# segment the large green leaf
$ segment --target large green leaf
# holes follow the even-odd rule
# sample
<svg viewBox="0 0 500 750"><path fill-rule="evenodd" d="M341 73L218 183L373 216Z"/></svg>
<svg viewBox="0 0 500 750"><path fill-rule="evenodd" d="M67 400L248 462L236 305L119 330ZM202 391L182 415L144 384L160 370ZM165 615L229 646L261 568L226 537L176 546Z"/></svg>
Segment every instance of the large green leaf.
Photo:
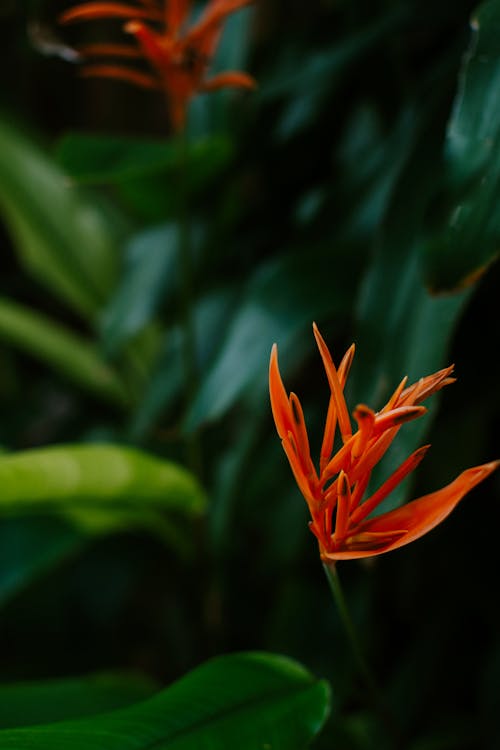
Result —
<svg viewBox="0 0 500 750"><path fill-rule="evenodd" d="M0 298L0 339L41 360L81 387L107 400L120 404L127 403L127 393L116 373L100 357L95 347L88 341L37 312L24 307L4 298Z"/></svg>
<svg viewBox="0 0 500 750"><path fill-rule="evenodd" d="M425 287L422 266L423 223L434 166L432 150L425 135L425 126L420 132L421 137L410 151L412 157L403 165L399 179L395 186L379 236L371 265L367 272L357 304L357 354L353 366L348 389L353 404L361 401L378 410L406 374L412 382L445 366L447 351L458 320L470 295L469 291L444 296L434 295ZM390 474L420 443L430 423L427 416L402 427L389 453L375 469L375 484ZM407 483L393 493L382 507L386 509L400 504L408 488ZM426 407L435 408L435 399L425 403Z"/></svg>
<svg viewBox="0 0 500 750"><path fill-rule="evenodd" d="M279 656L249 653L224 656L211 660L151 699L132 707L93 717L45 725L0 731L0 745L3 750L114 750L206 750L256 750L267 747L282 750L298 750L305 747L321 728L328 714L329 690L326 682L317 680L298 664Z"/></svg>
<svg viewBox="0 0 500 750"><path fill-rule="evenodd" d="M124 505L130 508L153 507L176 511L191 515L199 515L205 508L205 498L195 479L182 467L131 448L106 444L87 444L39 448L0 457L0 509L20 509L24 507L42 507L65 503L73 505L119 507Z"/></svg>
<svg viewBox="0 0 500 750"><path fill-rule="evenodd" d="M61 513L69 518L87 533L100 534L141 525L163 536L181 552L185 552L188 541L178 518L199 516L205 508L205 497L199 485L189 472L177 465L130 448L103 444L88 444L35 449L0 457L0 511L12 513L49 511Z"/></svg>
<svg viewBox="0 0 500 750"><path fill-rule="evenodd" d="M343 315L350 301L354 281L349 272L350 263L348 258L344 264L340 264L329 285L324 285L324 266L319 261L323 254L314 250L306 254L292 253L260 267L248 285L239 307L233 314L227 334L217 355L211 363L186 417L185 427L188 431L195 429L205 420L211 420L222 416L245 391L252 390L267 405L264 395L267 387L267 365L272 345L277 340L283 352L295 344L297 335L314 320L330 312Z"/></svg>
<svg viewBox="0 0 500 750"><path fill-rule="evenodd" d="M150 697L155 691L154 683L143 676L123 673L111 673L94 674L84 677L46 680L47 681L0 684L0 727L4 729L79 718L113 710L127 706Z"/></svg>
<svg viewBox="0 0 500 750"><path fill-rule="evenodd" d="M435 239L430 242L426 250L427 278L434 289L447 289L470 283L497 257L500 240L500 215L498 209L500 197L500 99L499 95L500 57L498 38L500 31L500 0L491 0L480 5L471 20L472 38L464 62L452 117L449 124L446 143L447 184L451 197L446 229Z"/></svg>
<svg viewBox="0 0 500 750"><path fill-rule="evenodd" d="M53 292L79 312L90 318L95 314L113 286L116 274L117 248L116 234L98 202L72 185L67 175L58 168L46 154L17 129L0 120L0 211L9 229L21 261L26 269Z"/></svg>

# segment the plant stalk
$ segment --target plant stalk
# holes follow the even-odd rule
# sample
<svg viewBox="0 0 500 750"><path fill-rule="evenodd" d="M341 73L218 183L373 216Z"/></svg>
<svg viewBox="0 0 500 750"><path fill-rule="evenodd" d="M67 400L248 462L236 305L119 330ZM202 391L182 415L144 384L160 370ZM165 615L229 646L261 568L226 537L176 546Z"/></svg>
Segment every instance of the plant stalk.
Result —
<svg viewBox="0 0 500 750"><path fill-rule="evenodd" d="M183 364L185 376L185 404L186 410L192 404L198 385L198 374L196 358L196 332L194 316L193 267L189 210L188 183L189 156L187 131L185 127L179 137L179 180L178 203L178 257L179 279L179 297L183 338ZM187 461L191 470L200 478L202 474L201 446L198 431L193 431L186 438Z"/></svg>
<svg viewBox="0 0 500 750"><path fill-rule="evenodd" d="M359 672L370 695L373 705L394 742L394 747L399 750L403 747L399 731L384 701L377 681L366 659L341 586L335 563L323 561L323 565L330 588L338 610L341 621L350 644L351 650Z"/></svg>

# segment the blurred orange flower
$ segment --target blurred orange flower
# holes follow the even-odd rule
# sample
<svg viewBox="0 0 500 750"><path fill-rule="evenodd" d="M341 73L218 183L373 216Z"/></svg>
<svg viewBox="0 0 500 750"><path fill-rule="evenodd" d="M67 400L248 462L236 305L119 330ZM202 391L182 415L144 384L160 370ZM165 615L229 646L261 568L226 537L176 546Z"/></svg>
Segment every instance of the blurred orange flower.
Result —
<svg viewBox="0 0 500 750"><path fill-rule="evenodd" d="M136 0L137 5L118 2L85 2L65 11L60 17L60 23L65 24L100 19L124 19L124 32L134 37L135 44L90 44L82 47L78 50L84 59L131 60L144 58L149 64L151 71L147 72L115 62L95 62L84 65L83 76L102 76L121 80L146 88L163 90L167 96L171 120L174 128L179 131L184 127L187 105L191 97L199 92L206 92L229 86L251 89L255 87L255 80L245 73L232 71L221 73L207 80L205 76L216 51L225 20L231 14L244 6L249 5L252 0L209 0L204 12L195 24L185 29L191 7L191 0Z"/></svg>
<svg viewBox="0 0 500 750"><path fill-rule="evenodd" d="M319 474L311 459L308 437L300 402L294 393L287 395L279 372L276 343L271 354L269 380L271 404L275 424L298 485L308 505L312 519L309 526L318 540L322 561L371 557L398 548L424 535L442 521L468 492L498 467L499 461L467 469L446 487L376 517L368 517L421 461L429 446L421 447L408 457L377 490L363 500L373 469L385 454L403 424L420 416L427 410L420 403L443 387L454 382L452 365L407 387L405 377L382 410L376 413L366 405L358 405L353 412L358 427L354 434L343 392L354 354L354 344L346 353L337 370L326 344L314 324L314 333L326 372L331 392L320 457ZM334 453L334 441L338 425L342 446Z"/></svg>

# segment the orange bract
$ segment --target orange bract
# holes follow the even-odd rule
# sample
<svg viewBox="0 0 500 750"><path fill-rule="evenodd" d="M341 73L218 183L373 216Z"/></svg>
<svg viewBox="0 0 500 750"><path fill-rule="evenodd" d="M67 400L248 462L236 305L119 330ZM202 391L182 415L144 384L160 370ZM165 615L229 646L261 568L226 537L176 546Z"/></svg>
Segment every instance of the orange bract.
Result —
<svg viewBox="0 0 500 750"><path fill-rule="evenodd" d="M199 20L189 28L184 29L191 7L189 0L137 0L137 4L114 2L88 2L80 4L64 12L60 17L60 22L66 24L99 19L119 19L124 22L123 31L135 38L135 45L99 44L86 46L79 50L85 61L101 58L104 62L93 62L82 68L85 76L100 76L118 79L142 87L163 90L167 96L172 124L176 130L181 130L185 123L187 103L192 96L199 92L206 92L225 87L254 88L256 84L252 77L242 72L227 71L207 80L205 76L216 50L224 22L230 14L249 4L253 0L210 0ZM150 73L112 62L116 58L120 59L141 57L148 61Z"/></svg>
<svg viewBox="0 0 500 750"><path fill-rule="evenodd" d="M367 518L422 460L429 446L420 448L410 455L374 493L364 499L373 468L381 460L403 424L422 415L427 410L419 403L452 381L452 365L407 387L404 379L378 414L365 405L358 405L353 414L358 426L354 434L343 392L354 354L354 344L346 353L337 370L325 342L314 324L314 333L326 372L331 392L325 427L318 472L310 456L309 443L301 405L295 394L287 395L279 372L276 345L272 348L269 377L271 405L276 428L298 485L308 505L311 516L310 528L318 539L321 558L325 561L370 557L398 548L422 536L441 522L470 490L496 469L500 462L493 462L466 470L444 488L377 517ZM334 454L334 441L338 425L343 446Z"/></svg>

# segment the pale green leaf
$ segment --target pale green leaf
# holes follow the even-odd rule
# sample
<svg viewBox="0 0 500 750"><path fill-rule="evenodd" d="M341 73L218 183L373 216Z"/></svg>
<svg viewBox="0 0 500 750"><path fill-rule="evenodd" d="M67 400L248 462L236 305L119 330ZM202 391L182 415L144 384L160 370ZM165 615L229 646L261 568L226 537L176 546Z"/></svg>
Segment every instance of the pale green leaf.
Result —
<svg viewBox="0 0 500 750"><path fill-rule="evenodd" d="M86 444L40 448L0 457L0 509L19 510L26 508L68 507L99 508L110 510L123 508L132 512L155 509L178 512L189 516L198 515L204 511L205 497L197 482L188 471L173 463L131 448L107 444Z"/></svg>
<svg viewBox="0 0 500 750"><path fill-rule="evenodd" d="M38 312L19 305L5 298L0 298L0 339L13 346L39 359L71 381L84 389L109 401L124 405L128 401L127 393L120 379L110 366L102 360L93 344L85 339L51 320Z"/></svg>
<svg viewBox="0 0 500 750"><path fill-rule="evenodd" d="M45 153L17 129L0 120L0 212L9 230L20 260L26 270L63 300L86 317L93 317L112 288L116 277L117 251L117 238L110 222L105 216L98 202L73 185L67 175L58 168Z"/></svg>

